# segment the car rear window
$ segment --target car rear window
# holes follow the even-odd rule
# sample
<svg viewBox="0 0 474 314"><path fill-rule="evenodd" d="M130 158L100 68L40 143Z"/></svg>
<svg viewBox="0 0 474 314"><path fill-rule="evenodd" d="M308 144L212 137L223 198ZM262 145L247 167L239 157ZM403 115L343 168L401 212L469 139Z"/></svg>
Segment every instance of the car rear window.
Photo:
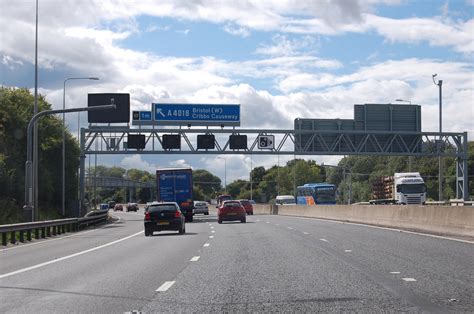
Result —
<svg viewBox="0 0 474 314"><path fill-rule="evenodd" d="M177 210L177 208L175 205L169 204L162 204L158 205L153 205L149 206L148 211L151 212L159 212L166 211L173 212Z"/></svg>
<svg viewBox="0 0 474 314"><path fill-rule="evenodd" d="M240 201L242 205L245 205L243 206L248 205L251 203L248 201Z"/></svg>
<svg viewBox="0 0 474 314"><path fill-rule="evenodd" d="M241 206L240 202L226 202L225 201L224 206L229 207L239 207Z"/></svg>
<svg viewBox="0 0 474 314"><path fill-rule="evenodd" d="M206 206L206 203L202 202L198 202L194 205L197 206Z"/></svg>

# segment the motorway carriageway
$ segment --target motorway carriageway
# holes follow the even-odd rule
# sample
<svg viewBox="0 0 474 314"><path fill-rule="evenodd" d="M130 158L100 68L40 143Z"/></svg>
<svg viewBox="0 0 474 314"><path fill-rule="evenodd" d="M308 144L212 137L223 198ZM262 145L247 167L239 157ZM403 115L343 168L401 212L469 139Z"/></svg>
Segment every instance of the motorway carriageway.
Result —
<svg viewBox="0 0 474 314"><path fill-rule="evenodd" d="M0 250L0 312L95 312L294 312L339 311L378 312L387 311L474 312L474 244L467 241L458 241L390 230L304 218L263 215L247 216L247 223L233 222L218 224L215 215L195 216L195 222L186 224L186 235L169 232L155 233L154 237L145 237L143 230L143 212L113 212L118 221L98 228Z"/></svg>

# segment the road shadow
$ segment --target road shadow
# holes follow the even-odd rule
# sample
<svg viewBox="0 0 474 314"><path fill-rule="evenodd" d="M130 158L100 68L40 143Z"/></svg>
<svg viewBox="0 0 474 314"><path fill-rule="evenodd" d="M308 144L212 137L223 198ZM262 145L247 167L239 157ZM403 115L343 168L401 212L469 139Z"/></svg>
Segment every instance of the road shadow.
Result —
<svg viewBox="0 0 474 314"><path fill-rule="evenodd" d="M174 233L173 231L165 231L163 232L158 232L154 233L151 237L161 237L178 236L182 236L184 237L188 235L193 236L193 235L197 235L198 233L187 232L184 234L180 234L177 232Z"/></svg>

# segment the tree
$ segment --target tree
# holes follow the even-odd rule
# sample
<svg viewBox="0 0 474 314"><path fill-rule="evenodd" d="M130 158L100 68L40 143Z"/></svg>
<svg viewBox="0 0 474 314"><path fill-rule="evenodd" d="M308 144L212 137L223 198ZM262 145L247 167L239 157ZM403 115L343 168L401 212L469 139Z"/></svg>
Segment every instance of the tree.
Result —
<svg viewBox="0 0 474 314"><path fill-rule="evenodd" d="M214 175L208 171L202 169L193 170L193 181L194 189L198 188L202 193L202 199L208 200L214 198L221 187L221 182L220 178ZM197 199L196 197L193 198Z"/></svg>
<svg viewBox="0 0 474 314"><path fill-rule="evenodd" d="M0 208L7 218L0 217L0 223L4 223L8 218L10 222L18 222L22 212L21 208L25 202L24 197L24 170L26 158L26 132L28 123L33 116L34 96L26 89L19 89L0 87ZM56 116L45 116L38 120L39 152L39 177L38 183L39 209L59 209L61 205L62 183L61 179L62 167L62 120ZM76 172L79 165L79 147L77 142L68 130L66 130L66 199L77 199L77 179ZM38 111L51 110L51 105L45 101L44 97L40 95L38 99Z"/></svg>

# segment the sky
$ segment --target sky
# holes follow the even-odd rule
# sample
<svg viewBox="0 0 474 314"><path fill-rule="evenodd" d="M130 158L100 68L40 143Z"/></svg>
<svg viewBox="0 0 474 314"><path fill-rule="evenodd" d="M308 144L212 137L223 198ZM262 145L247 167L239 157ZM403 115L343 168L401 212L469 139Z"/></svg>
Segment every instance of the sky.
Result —
<svg viewBox="0 0 474 314"><path fill-rule="evenodd" d="M295 0L232 1L214 0L158 0L152 1L114 0L39 0L38 57L39 70L38 81L39 91L56 110L62 108L64 79L71 77L99 77L98 81L87 80L67 81L66 108L86 106L88 93L130 93L132 110L150 110L152 102L241 104L241 128L291 129L295 118L333 118L353 119L353 104L376 103L413 103L422 106L422 131L438 131L438 86L433 85L432 74L438 74L437 79L443 80L443 132L467 132L471 141L474 135L474 0L317 0L313 1ZM0 0L0 83L4 86L34 89L35 0ZM282 165L294 156L279 157L230 155L221 158L217 155L99 155L98 164L154 171L157 167L184 166L208 170L222 178L227 174L227 183L237 179L248 179L251 165L269 167L276 164ZM341 156L312 156L317 163L336 164ZM66 121L68 128L76 135L78 127L77 114L70 114ZM81 115L81 127L86 127L86 114Z"/></svg>

